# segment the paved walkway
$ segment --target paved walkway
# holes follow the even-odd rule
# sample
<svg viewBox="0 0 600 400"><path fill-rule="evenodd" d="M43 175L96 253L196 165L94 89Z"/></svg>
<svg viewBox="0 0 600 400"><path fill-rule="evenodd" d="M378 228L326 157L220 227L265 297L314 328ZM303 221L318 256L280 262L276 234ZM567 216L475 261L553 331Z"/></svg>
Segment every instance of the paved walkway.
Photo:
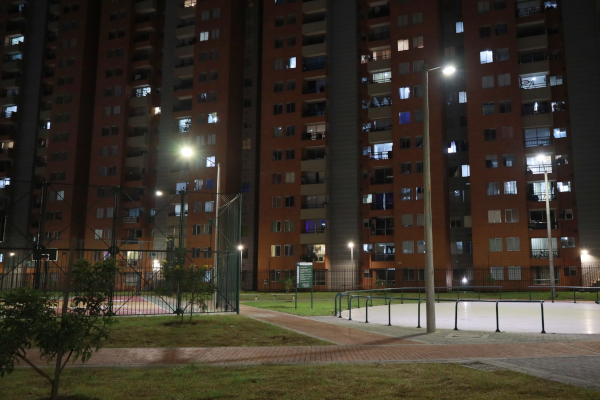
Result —
<svg viewBox="0 0 600 400"><path fill-rule="evenodd" d="M424 334L424 329L376 326L332 317L304 318L282 313L242 306L241 313L252 318L336 343L332 346L278 347L171 348L101 349L85 365L89 367L116 366L160 366L193 363L213 365L243 365L289 363L297 364L312 363L341 363L456 362L486 369L511 369L563 382L600 389L600 335L491 334L487 332L458 332L441 330L433 335Z"/></svg>

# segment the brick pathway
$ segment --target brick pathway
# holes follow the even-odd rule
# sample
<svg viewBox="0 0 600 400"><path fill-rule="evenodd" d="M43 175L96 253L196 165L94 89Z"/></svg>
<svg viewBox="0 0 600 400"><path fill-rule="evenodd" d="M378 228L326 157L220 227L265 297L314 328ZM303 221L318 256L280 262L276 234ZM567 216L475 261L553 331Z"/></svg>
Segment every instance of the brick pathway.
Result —
<svg viewBox="0 0 600 400"><path fill-rule="evenodd" d="M336 343L338 346L184 348L159 348L103 349L98 352L85 364L89 367L100 366L153 366L195 363L213 365L244 365L290 363L296 364L313 363L328 363L435 362L458 362L465 363L478 361L563 382L592 387L600 388L600 338L593 336L586 341L577 337L559 342L555 340L539 341L540 335L515 335L515 342L498 342L481 339L488 336L470 333L462 337L459 342L448 344L449 332L439 332L434 335L423 335L423 329L416 334L414 329L397 328L387 334L362 330L368 325L330 318L326 323L322 318L314 319L299 317L287 314L243 306L242 313L252 318ZM382 328L368 326L376 331ZM527 341L528 337L538 341ZM473 340L469 343L469 334Z"/></svg>

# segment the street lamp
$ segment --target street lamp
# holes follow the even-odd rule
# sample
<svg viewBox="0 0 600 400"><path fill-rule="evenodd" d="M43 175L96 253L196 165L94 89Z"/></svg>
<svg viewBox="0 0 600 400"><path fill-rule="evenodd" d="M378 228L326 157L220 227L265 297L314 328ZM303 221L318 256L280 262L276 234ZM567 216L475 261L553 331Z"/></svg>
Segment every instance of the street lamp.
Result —
<svg viewBox="0 0 600 400"><path fill-rule="evenodd" d="M424 171L424 228L425 252L426 256L425 265L425 281L427 332L432 333L436 332L435 312L435 302L433 248L432 219L431 198L431 176L429 126L429 122L428 75L430 71L441 69L445 75L451 75L457 70L452 66L429 68L425 65L422 72L423 76L423 116L424 128L423 135Z"/></svg>
<svg viewBox="0 0 600 400"><path fill-rule="evenodd" d="M240 260L239 267L239 276L238 293L241 293L241 289L242 271L242 264L243 252L244 248L242 244L239 244L237 247L237 251L238 249L240 255L239 262ZM239 299L238 300L238 315L239 313ZM239 294L238 297L239 298Z"/></svg>
<svg viewBox="0 0 600 400"><path fill-rule="evenodd" d="M546 208L547 230L548 243L549 259L549 269L551 285L552 299L554 299L555 293L555 284L554 265L553 252L551 232L550 211L550 203L549 205L550 198L549 191L548 172L544 163L547 156L541 154L537 156L537 160L542 164L539 165L543 168L545 183L545 202Z"/></svg>
<svg viewBox="0 0 600 400"><path fill-rule="evenodd" d="M349 242L348 244L348 248L350 248L351 256L351 261L352 273L353 275L358 273L354 268L353 254L354 244L353 242ZM358 282L358 278L354 281Z"/></svg>
<svg viewBox="0 0 600 400"><path fill-rule="evenodd" d="M220 204L220 178L221 174L220 163L216 163L208 158L200 155L197 156L204 159L208 162L217 167L216 197L215 206L215 236L214 245L215 247L213 252L214 256L213 264L215 280L217 279L217 260L219 228L218 220L218 216ZM184 147L181 151L181 155L186 158L191 158L194 154L194 150L189 147Z"/></svg>

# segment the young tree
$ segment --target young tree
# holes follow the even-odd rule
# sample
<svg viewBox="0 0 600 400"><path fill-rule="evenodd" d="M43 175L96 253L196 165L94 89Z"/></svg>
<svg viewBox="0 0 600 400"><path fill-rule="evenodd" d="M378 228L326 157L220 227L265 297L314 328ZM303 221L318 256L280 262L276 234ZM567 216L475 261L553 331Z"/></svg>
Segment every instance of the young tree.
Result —
<svg viewBox="0 0 600 400"><path fill-rule="evenodd" d="M86 260L79 260L74 263L71 273L67 277L62 312L58 312L58 301L46 298L43 292L26 288L20 288L7 292L0 307L0 378L14 370L15 361L23 361L32 367L35 371L48 380L51 385L51 400L57 399L61 373L69 360L75 361L79 359L84 363L89 360L93 352L99 350L103 340L107 339L112 319L107 305L108 295L115 278L117 270L114 260L105 260L92 265ZM54 374L49 374L35 365L27 356L27 350L33 347L38 348L42 359L49 363L55 361ZM71 299L69 294L71 289L74 293Z"/></svg>
<svg viewBox="0 0 600 400"><path fill-rule="evenodd" d="M190 306L190 323L191 325L194 305L204 311L208 308L207 301L213 297L215 290L215 286L209 275L209 268L206 266L197 266L193 264L185 267L185 251L177 249L171 262L165 260L162 264L161 270L163 279L156 289L157 293L167 296L177 296L177 314L182 316L182 320L184 313L180 303L183 296Z"/></svg>

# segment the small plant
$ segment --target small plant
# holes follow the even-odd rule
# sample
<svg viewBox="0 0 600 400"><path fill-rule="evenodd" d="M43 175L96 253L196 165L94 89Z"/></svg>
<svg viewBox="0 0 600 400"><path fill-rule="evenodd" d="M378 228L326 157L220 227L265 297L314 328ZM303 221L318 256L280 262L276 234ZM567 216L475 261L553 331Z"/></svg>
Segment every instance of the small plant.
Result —
<svg viewBox="0 0 600 400"><path fill-rule="evenodd" d="M281 284L284 288L286 294L289 294L290 292L295 286L296 285L295 278L287 277L289 278L283 278L277 281L276 283Z"/></svg>

